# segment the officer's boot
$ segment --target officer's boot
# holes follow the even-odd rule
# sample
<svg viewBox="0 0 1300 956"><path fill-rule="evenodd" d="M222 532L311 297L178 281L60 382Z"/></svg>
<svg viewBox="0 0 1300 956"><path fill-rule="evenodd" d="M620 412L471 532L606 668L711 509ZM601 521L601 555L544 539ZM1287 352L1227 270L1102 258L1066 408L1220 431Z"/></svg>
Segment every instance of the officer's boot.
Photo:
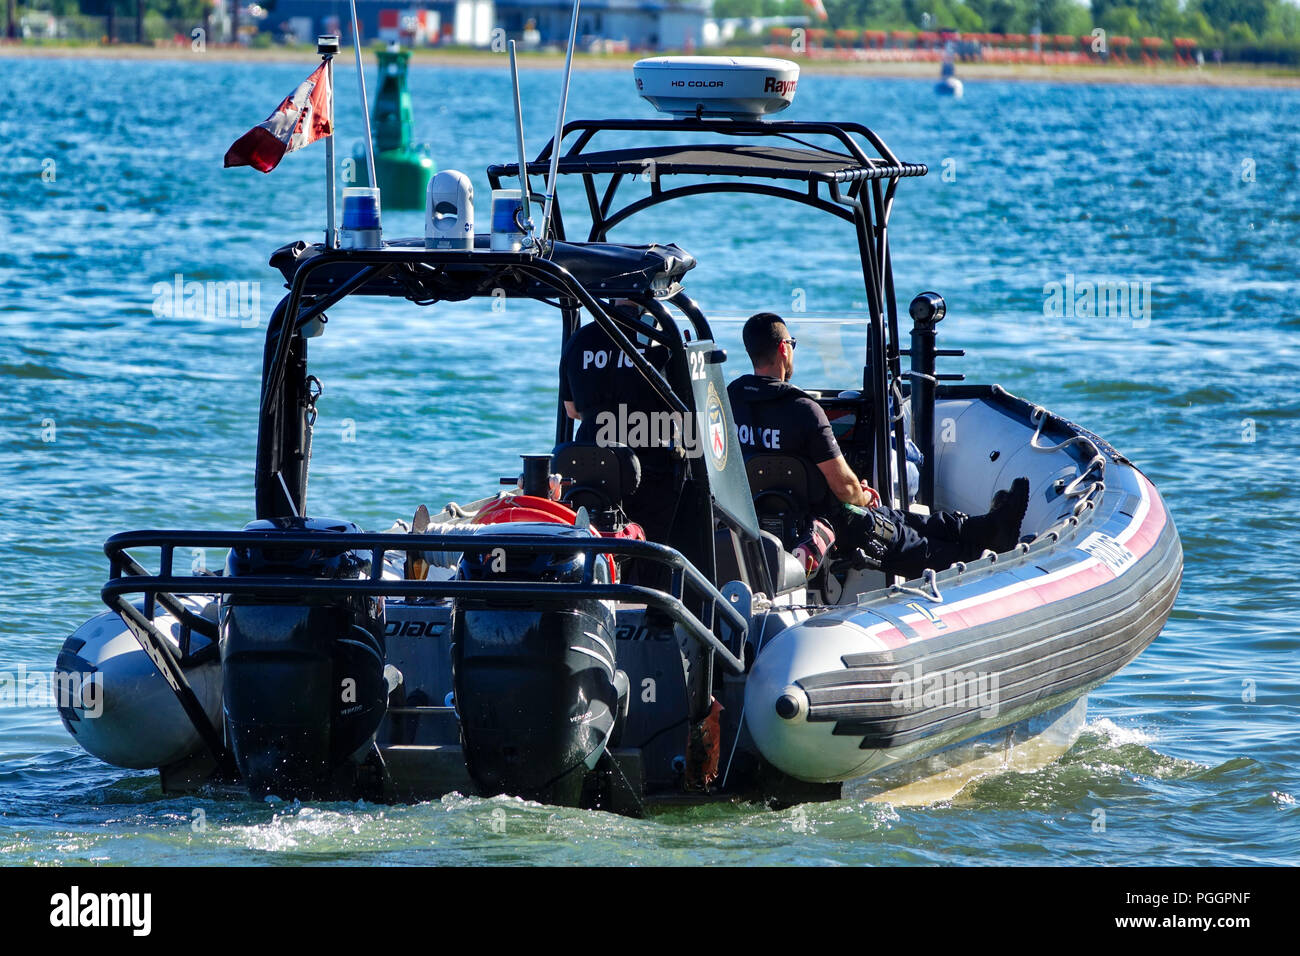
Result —
<svg viewBox="0 0 1300 956"><path fill-rule="evenodd" d="M870 566L877 569L898 550L901 536L899 530L885 511L878 509L866 509L848 504L842 504L837 538L849 547L858 550Z"/></svg>
<svg viewBox="0 0 1300 956"><path fill-rule="evenodd" d="M999 490L994 496L990 510L986 514L967 518L959 533L960 541L965 547L964 561L976 560L986 549L1000 554L1012 550L1019 541L1021 526L1026 511L1029 494L1029 484L1026 477L1015 478L1009 489Z"/></svg>

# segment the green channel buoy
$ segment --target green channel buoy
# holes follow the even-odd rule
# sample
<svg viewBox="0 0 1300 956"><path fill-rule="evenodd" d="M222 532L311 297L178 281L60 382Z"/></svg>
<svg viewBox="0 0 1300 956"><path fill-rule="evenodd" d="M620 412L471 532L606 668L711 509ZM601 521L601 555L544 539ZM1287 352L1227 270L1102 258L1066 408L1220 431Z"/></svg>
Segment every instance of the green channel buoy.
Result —
<svg viewBox="0 0 1300 956"><path fill-rule="evenodd" d="M426 144L412 145L413 115L407 75L411 52L394 47L377 51L379 63L379 86L375 96L372 117L376 175L384 209L424 209L429 181L437 169ZM357 185L370 186L363 144L359 144L355 162Z"/></svg>

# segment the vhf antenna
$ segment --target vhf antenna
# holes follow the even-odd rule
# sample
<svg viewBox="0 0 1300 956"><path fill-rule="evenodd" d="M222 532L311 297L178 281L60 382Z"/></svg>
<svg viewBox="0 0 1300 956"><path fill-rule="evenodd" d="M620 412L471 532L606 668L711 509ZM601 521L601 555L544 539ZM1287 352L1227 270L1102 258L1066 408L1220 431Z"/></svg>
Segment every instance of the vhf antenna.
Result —
<svg viewBox="0 0 1300 956"><path fill-rule="evenodd" d="M572 12L562 89L558 112L545 198L542 223L539 239L543 241L550 235L550 222L552 217L560 151L571 73L572 61L577 34L580 0L574 0Z"/></svg>
<svg viewBox="0 0 1300 956"><path fill-rule="evenodd" d="M377 189L379 185L377 181L370 121L361 52L356 5L356 0L351 0L351 15L354 47L362 105L362 116L364 127L366 147L366 154L370 186Z"/></svg>
<svg viewBox="0 0 1300 956"><path fill-rule="evenodd" d="M521 223L526 234L523 244L525 248L536 247L537 241L533 234L534 230L530 210L530 181L528 176L520 88L516 56L516 43L512 38L508 44L509 60L513 92L519 167L519 175L521 186Z"/></svg>

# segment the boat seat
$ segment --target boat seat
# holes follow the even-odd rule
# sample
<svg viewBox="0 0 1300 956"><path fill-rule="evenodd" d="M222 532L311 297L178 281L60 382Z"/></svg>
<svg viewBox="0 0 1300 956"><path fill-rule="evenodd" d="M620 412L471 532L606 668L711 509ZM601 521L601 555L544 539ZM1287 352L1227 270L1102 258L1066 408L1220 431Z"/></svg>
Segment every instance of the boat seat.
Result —
<svg viewBox="0 0 1300 956"><path fill-rule="evenodd" d="M801 457L774 453L758 453L747 460L746 469L760 528L774 535L788 552L810 533L813 515L826 501L830 494L829 488L819 468Z"/></svg>
<svg viewBox="0 0 1300 956"><path fill-rule="evenodd" d="M602 446L583 442L569 442L556 447L552 453L551 472L559 473L568 486L562 486L561 501L573 509L586 508L599 529L617 530L627 522L623 503L640 487L641 475L640 461L630 447L619 445Z"/></svg>
<svg viewBox="0 0 1300 956"><path fill-rule="evenodd" d="M762 553L774 590L773 598L807 587L807 578L802 563L785 548L778 537L766 531L760 531ZM744 570L740 542L735 532L721 524L715 531L715 560L716 578L720 585L733 580L741 581L756 591L760 583L750 579Z"/></svg>

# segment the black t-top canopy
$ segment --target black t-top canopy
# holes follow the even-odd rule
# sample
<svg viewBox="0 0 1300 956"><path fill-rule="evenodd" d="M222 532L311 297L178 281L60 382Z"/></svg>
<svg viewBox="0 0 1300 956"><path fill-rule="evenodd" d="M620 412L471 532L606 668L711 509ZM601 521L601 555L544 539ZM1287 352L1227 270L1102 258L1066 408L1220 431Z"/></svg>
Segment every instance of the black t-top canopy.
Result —
<svg viewBox="0 0 1300 956"><path fill-rule="evenodd" d="M489 252L489 236L476 236L476 251L448 251L425 249L423 239L400 239L386 244L384 248L355 254L344 250L327 252L322 244L292 243L277 250L269 261L291 284L305 268L302 291L306 295L327 294L355 278L365 280L349 294L405 297L418 301L459 300L502 293L509 297L546 298L561 291L538 277L538 273L526 266L536 258L522 253ZM668 295L676 291L684 274L696 265L696 259L676 245L559 241L550 245L546 260L562 269L593 296L606 298L613 296L643 297ZM389 267L370 278L361 277L362 270L379 263Z"/></svg>
<svg viewBox="0 0 1300 956"><path fill-rule="evenodd" d="M675 145L598 151L560 157L558 168L560 175L603 174L643 175L652 169L654 175L715 175L824 182L842 182L926 175L925 165L888 162L882 159L856 157L848 154L816 147L790 147L759 143L732 143L699 145ZM519 163L490 165L489 175L504 178L517 177ZM546 176L549 162L535 161L528 164L529 174Z"/></svg>

